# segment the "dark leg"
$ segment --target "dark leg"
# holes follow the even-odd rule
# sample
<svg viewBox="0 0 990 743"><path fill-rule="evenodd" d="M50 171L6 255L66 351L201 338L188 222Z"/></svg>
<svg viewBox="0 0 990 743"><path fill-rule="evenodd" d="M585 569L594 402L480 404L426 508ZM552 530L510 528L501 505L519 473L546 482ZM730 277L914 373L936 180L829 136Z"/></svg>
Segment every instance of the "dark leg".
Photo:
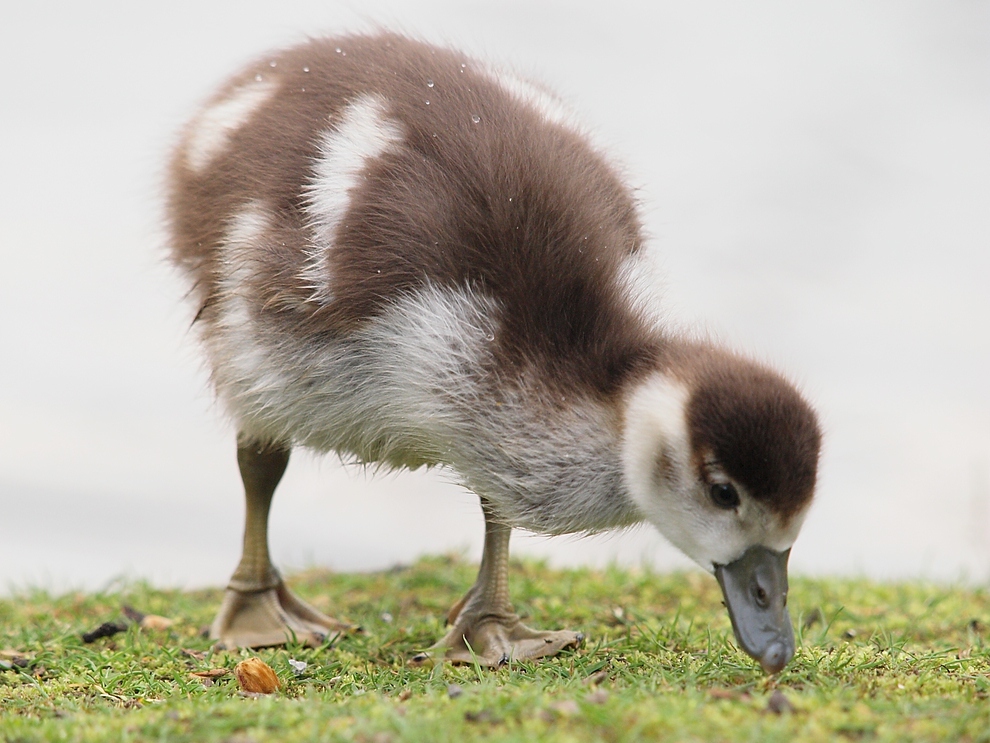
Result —
<svg viewBox="0 0 990 743"><path fill-rule="evenodd" d="M537 631L524 626L509 601L508 588L508 552L511 527L500 522L483 503L486 527L485 543L480 570L474 586L451 610L448 619L453 626L449 632L427 652L416 656L413 660L420 663L435 660L446 660L456 663L473 663L476 659L481 665L498 666L515 659L533 659L556 654L566 648L579 646L584 635L569 631Z"/></svg>
<svg viewBox="0 0 990 743"><path fill-rule="evenodd" d="M274 492L288 464L289 450L278 445L264 444L238 436L238 463L245 489L246 517L242 558L230 581L223 603L211 627L211 637L224 647L258 647L282 644L292 639L293 634L300 642L316 645L321 644L327 634L352 629L351 625L327 617L291 593L270 561L267 536L269 511Z"/></svg>

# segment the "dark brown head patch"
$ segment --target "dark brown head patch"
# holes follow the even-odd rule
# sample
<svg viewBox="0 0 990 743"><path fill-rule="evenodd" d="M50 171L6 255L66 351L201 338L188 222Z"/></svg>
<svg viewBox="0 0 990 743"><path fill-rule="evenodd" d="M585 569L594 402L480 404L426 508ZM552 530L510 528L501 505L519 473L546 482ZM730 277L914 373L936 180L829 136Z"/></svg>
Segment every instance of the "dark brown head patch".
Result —
<svg viewBox="0 0 990 743"><path fill-rule="evenodd" d="M729 476L747 488L754 497L786 520L802 509L813 497L821 442L821 434L815 413L794 387L774 372L739 358L712 352L694 371L692 394L688 404L687 417L693 452L709 451Z"/></svg>

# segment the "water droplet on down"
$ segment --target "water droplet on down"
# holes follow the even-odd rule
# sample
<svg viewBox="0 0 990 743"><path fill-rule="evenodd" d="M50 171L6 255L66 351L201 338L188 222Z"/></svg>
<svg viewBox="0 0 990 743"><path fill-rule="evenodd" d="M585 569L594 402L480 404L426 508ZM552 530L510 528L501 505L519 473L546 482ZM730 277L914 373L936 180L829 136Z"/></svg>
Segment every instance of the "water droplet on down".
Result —
<svg viewBox="0 0 990 743"><path fill-rule="evenodd" d="M480 116L473 114L471 117L472 122L476 124L480 122L481 120Z"/></svg>
<svg viewBox="0 0 990 743"><path fill-rule="evenodd" d="M435 84L433 80L431 79L427 79L427 87L432 88L433 88Z"/></svg>

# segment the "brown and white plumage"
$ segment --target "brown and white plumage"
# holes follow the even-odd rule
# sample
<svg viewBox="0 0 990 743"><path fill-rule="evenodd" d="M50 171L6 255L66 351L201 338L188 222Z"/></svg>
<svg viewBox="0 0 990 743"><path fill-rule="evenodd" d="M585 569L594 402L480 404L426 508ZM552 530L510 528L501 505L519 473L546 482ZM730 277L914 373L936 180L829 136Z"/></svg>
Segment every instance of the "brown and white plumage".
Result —
<svg viewBox="0 0 990 743"><path fill-rule="evenodd" d="M648 288L651 280L634 199L617 170L592 147L564 106L543 89L455 53L389 34L318 40L258 61L228 83L188 126L171 166L169 202L175 260L192 279L200 326L216 389L244 441L285 451L300 445L390 467L445 465L482 498L490 526L519 527L554 534L601 530L649 519L672 542L709 570L735 562L755 546L786 555L813 494L820 436L813 411L778 374L719 348L664 332Z"/></svg>

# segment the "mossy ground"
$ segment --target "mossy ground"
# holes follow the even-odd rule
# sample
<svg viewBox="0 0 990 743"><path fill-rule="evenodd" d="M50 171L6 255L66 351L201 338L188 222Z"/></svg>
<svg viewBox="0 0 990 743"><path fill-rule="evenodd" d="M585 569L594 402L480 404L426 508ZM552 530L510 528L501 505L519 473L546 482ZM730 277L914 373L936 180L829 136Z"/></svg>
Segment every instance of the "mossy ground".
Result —
<svg viewBox="0 0 990 743"><path fill-rule="evenodd" d="M23 654L10 670L0 670L0 741L361 741L365 742L511 740L561 741L714 740L722 741L909 740L990 741L990 591L983 589L841 580L793 579L789 602L801 645L793 662L772 680L735 647L716 581L701 573L667 574L622 570L553 570L533 561L513 565L512 590L517 610L535 627L581 629L588 637L584 647L538 663L519 663L493 672L470 667L414 668L407 659L441 635L444 612L473 582L475 567L455 558L431 558L407 568L373 574L304 573L290 580L299 593L320 608L362 625L368 632L341 638L333 648L287 647L256 652L215 652L200 632L219 604L221 591L161 591L139 583L117 592L58 596L29 592L0 602L0 648ZM277 671L283 687L269 698L243 698L231 674L207 686L192 672L231 668L250 653L260 656ZM120 618L122 604L178 620L168 631L137 628L85 645L79 635L106 621ZM768 700L778 688L794 708L779 715L768 709ZM289 659L309 664L299 674Z"/></svg>

